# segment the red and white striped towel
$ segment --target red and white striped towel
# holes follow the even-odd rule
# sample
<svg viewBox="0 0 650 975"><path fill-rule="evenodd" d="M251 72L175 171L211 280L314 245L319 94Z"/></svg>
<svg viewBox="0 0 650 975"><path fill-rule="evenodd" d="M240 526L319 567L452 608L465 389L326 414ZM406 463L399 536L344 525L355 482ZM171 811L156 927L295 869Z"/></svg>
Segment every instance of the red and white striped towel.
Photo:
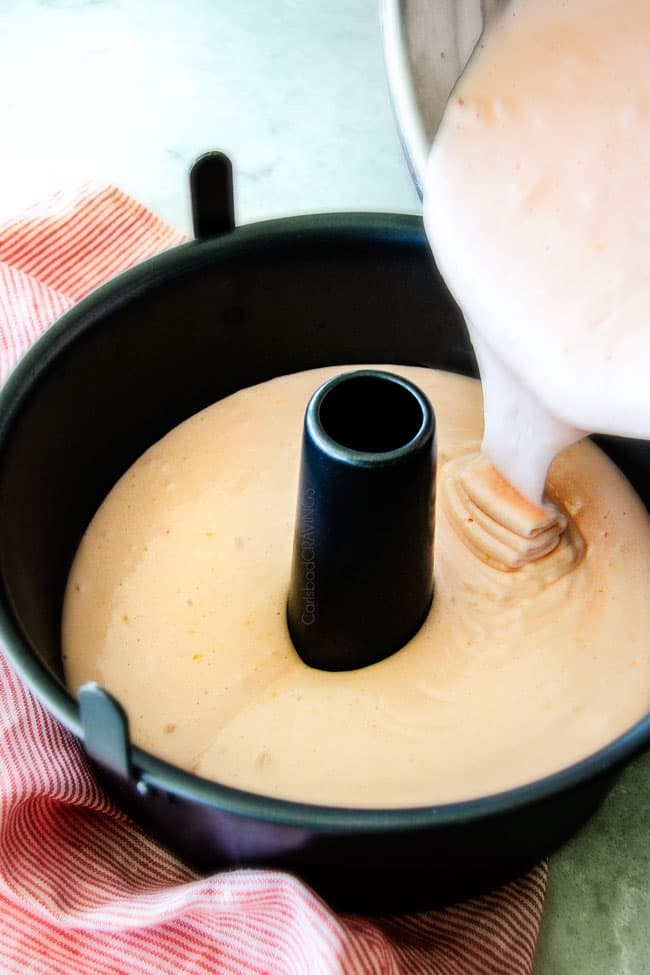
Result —
<svg viewBox="0 0 650 975"><path fill-rule="evenodd" d="M337 914L295 877L274 871L238 870L203 878L184 866L131 823L104 795L88 770L81 747L29 693L0 656L0 972L13 973L184 975L188 973L296 975L338 973L450 975L524 975L531 972L545 889L545 866L487 896L439 911L396 918L369 919ZM109 276L184 239L148 211L114 187L87 186L71 196L63 194L0 227L0 371L3 379L32 341L63 311Z"/></svg>

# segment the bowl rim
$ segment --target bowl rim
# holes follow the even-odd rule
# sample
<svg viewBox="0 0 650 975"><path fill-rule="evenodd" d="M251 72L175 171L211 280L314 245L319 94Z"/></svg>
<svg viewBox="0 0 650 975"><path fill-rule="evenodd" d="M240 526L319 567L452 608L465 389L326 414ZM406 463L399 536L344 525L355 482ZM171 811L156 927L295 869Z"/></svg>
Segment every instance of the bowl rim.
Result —
<svg viewBox="0 0 650 975"><path fill-rule="evenodd" d="M390 98L403 153L412 179L419 197L423 199L425 173L431 143L419 108L413 72L409 57L409 49L406 25L405 0L380 0L380 17L382 29L384 59Z"/></svg>
<svg viewBox="0 0 650 975"><path fill-rule="evenodd" d="M136 265L100 286L59 317L28 350L0 390L0 456L5 448L21 406L37 386L40 378L78 337L110 313L166 280L239 256L249 256L251 247L290 242L292 247L346 240L356 243L386 241L420 247L426 243L421 218L413 214L333 212L279 218L248 224L213 239L183 243ZM614 740L579 761L530 783L489 795L438 805L378 808L334 806L305 803L253 793L205 779L165 761L129 742L135 784L143 794L149 790L173 793L180 798L272 824L337 833L391 832L460 825L515 811L576 787L597 776L611 774L650 744L650 712ZM20 627L2 585L0 589L0 643L13 669L53 717L83 743L83 730L77 701L50 667L40 657Z"/></svg>

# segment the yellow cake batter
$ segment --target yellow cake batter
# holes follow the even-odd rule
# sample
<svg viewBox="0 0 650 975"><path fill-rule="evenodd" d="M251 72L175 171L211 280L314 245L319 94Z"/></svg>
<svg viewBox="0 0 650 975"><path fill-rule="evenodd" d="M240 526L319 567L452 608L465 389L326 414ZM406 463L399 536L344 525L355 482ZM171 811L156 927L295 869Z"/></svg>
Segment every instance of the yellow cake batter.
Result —
<svg viewBox="0 0 650 975"><path fill-rule="evenodd" d="M320 384L343 369L323 369L286 377L237 393L188 420L147 451L121 479L97 513L82 542L70 574L63 619L64 664L71 689L95 679L125 705L136 744L201 776L259 793L331 805L400 807L473 798L529 782L585 757L629 728L650 709L650 598L650 517L621 474L592 443L584 441L568 448L552 465L546 492L560 510L537 528L523 511L523 537L556 536L548 554L519 566L503 553L513 550L511 535L491 540L504 559L494 568L489 547L470 547L462 519L472 518L462 484L469 468L481 467L482 399L477 381L431 370L390 366L429 395L437 415L439 456L434 603L425 625L402 650L374 666L353 672L323 672L307 668L290 643L285 615L297 490L302 420L308 399ZM521 529L517 516L507 528L516 535Z"/></svg>

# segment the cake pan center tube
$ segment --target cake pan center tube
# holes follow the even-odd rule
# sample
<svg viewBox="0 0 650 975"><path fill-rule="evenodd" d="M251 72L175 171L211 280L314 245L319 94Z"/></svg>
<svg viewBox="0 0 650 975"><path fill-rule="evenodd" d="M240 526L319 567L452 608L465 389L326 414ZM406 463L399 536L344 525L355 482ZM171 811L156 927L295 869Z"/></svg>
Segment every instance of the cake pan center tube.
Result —
<svg viewBox="0 0 650 975"><path fill-rule="evenodd" d="M293 556L287 608L288 625L293 643L304 662L315 668L334 671L358 669L381 660L401 648L419 629L429 610L433 594L433 550L436 450L435 416L427 398L416 386L396 375L378 370L362 370L337 376L319 388L309 402L305 416Z"/></svg>

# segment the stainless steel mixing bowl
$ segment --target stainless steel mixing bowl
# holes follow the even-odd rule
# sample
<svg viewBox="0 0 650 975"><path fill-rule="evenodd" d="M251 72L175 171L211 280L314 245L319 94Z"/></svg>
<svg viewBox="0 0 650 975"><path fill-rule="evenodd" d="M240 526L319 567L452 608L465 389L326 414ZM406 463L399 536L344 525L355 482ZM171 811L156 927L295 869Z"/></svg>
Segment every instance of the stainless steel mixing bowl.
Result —
<svg viewBox="0 0 650 975"><path fill-rule="evenodd" d="M423 177L428 152L450 94L485 27L503 8L509 0L380 0L386 67L394 110L407 162L418 192L422 195Z"/></svg>

